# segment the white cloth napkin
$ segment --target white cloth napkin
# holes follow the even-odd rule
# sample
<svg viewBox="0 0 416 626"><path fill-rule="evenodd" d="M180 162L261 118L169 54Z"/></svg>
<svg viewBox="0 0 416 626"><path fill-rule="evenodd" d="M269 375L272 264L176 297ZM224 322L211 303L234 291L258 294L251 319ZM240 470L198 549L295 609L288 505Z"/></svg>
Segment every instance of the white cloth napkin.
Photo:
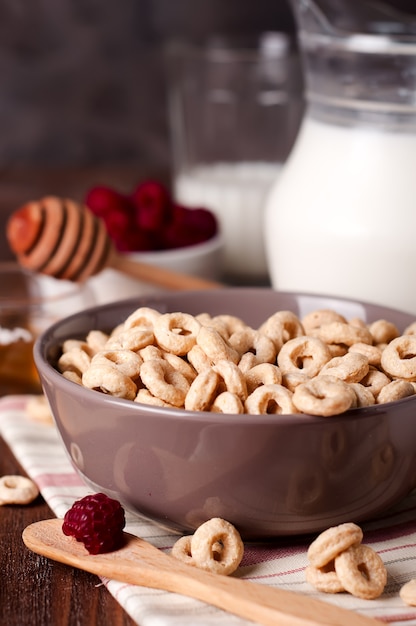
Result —
<svg viewBox="0 0 416 626"><path fill-rule="evenodd" d="M411 495L376 521L361 525L364 532L364 542L380 553L388 572L388 581L385 591L379 599L370 601L360 600L346 593L333 595L316 592L305 580L304 569L307 564L307 549L312 538L286 538L262 545L247 545L242 563L235 575L245 579L305 594L374 617L391 624L416 626L416 609L405 605L399 596L399 589L405 582L416 577L416 490ZM57 517L62 518L74 501L91 492L74 470L55 428L33 421L25 411L28 396L9 396L0 400L0 432L27 473L38 485L43 497ZM104 584L135 622L141 626L248 626L252 623L195 600L176 594L140 587L105 579ZM145 539L167 553L177 538L149 521L128 515L126 530Z"/></svg>

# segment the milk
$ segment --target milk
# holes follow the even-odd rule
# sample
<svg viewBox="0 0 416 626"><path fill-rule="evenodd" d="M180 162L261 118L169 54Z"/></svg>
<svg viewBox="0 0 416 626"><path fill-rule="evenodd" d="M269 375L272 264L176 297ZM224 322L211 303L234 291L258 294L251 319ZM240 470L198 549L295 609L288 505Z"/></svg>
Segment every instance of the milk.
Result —
<svg viewBox="0 0 416 626"><path fill-rule="evenodd" d="M210 209L216 214L225 239L224 270L226 275L241 282L264 281L268 279L268 270L265 249L263 228L265 199L281 168L281 164L264 162L240 162L198 166L179 174L174 183L175 195L178 201L188 206L203 206Z"/></svg>
<svg viewBox="0 0 416 626"><path fill-rule="evenodd" d="M415 286L416 256L416 134L362 126L339 126L326 124L306 116L294 148L277 182L273 187L269 196L265 213L265 237L271 280L274 287L283 290L303 291L349 297L386 305L416 314L416 290Z"/></svg>

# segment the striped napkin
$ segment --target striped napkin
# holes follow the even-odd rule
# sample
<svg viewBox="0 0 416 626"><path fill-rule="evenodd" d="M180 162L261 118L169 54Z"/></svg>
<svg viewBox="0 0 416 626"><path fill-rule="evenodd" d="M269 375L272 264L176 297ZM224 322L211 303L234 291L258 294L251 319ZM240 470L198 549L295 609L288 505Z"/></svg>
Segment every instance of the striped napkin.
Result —
<svg viewBox="0 0 416 626"><path fill-rule="evenodd" d="M327 595L317 592L305 582L304 569L307 564L307 549L311 538L286 538L267 545L247 545L242 563L235 575L242 578L312 596L379 619L387 623L416 626L416 608L409 607L399 598L399 589L407 581L416 577L416 490L411 495L377 521L362 525L365 542L379 553L385 563L388 573L388 584L381 598L370 601L360 600L348 594ZM0 432L27 473L38 485L43 497L57 516L62 518L72 503L90 492L74 470L68 458L55 428L35 421L26 412L28 396L8 396L0 400ZM136 623L142 626L248 626L252 623L195 600L180 595L102 579L109 591ZM177 538L151 522L127 515L126 531L143 538L167 553Z"/></svg>

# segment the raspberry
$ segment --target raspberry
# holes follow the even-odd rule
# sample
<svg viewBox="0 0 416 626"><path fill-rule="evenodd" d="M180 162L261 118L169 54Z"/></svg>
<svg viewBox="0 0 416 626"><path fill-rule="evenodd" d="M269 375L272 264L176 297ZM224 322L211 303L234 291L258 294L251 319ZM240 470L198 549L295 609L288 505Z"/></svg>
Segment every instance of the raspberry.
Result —
<svg viewBox="0 0 416 626"><path fill-rule="evenodd" d="M125 517L124 510L119 502L102 493L87 496L75 502L65 515L62 530L65 535L72 536L78 541L83 542L86 548L90 554L95 554L109 552L118 549L123 543L123 529L125 525Z"/></svg>
<svg viewBox="0 0 416 626"><path fill-rule="evenodd" d="M172 201L169 193L165 187L157 181L149 180L138 185L132 195L132 200L136 208L136 221L139 228L146 230L160 230L169 221L172 211Z"/></svg>
<svg viewBox="0 0 416 626"><path fill-rule="evenodd" d="M217 221L214 215L206 209L202 208L190 208L175 204L173 212L173 219L163 232L163 240L165 248L179 248L197 244L209 240L217 233L218 227Z"/></svg>
<svg viewBox="0 0 416 626"><path fill-rule="evenodd" d="M134 208L129 198L126 196L106 186L97 186L89 190L85 198L85 205L97 216L103 218L109 214L116 212L130 214L134 212Z"/></svg>

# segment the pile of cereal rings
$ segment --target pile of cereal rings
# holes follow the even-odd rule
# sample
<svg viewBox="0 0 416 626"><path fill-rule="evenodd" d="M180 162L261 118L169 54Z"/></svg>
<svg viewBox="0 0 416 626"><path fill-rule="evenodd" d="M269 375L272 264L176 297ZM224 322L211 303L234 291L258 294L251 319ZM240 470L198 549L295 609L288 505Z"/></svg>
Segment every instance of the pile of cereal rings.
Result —
<svg viewBox="0 0 416 626"><path fill-rule="evenodd" d="M292 414L301 413L326 417L343 413L349 409L395 401L416 393L416 321L401 333L394 323L381 319L368 324L358 318L348 320L341 314L329 309L316 310L300 318L291 311L277 311L255 330L237 316L200 314L195 316L183 312L162 313L149 307L140 307L109 333L98 330L90 331L85 340L69 339L64 342L57 369L67 378L90 389L114 396L155 406L231 414Z"/></svg>

